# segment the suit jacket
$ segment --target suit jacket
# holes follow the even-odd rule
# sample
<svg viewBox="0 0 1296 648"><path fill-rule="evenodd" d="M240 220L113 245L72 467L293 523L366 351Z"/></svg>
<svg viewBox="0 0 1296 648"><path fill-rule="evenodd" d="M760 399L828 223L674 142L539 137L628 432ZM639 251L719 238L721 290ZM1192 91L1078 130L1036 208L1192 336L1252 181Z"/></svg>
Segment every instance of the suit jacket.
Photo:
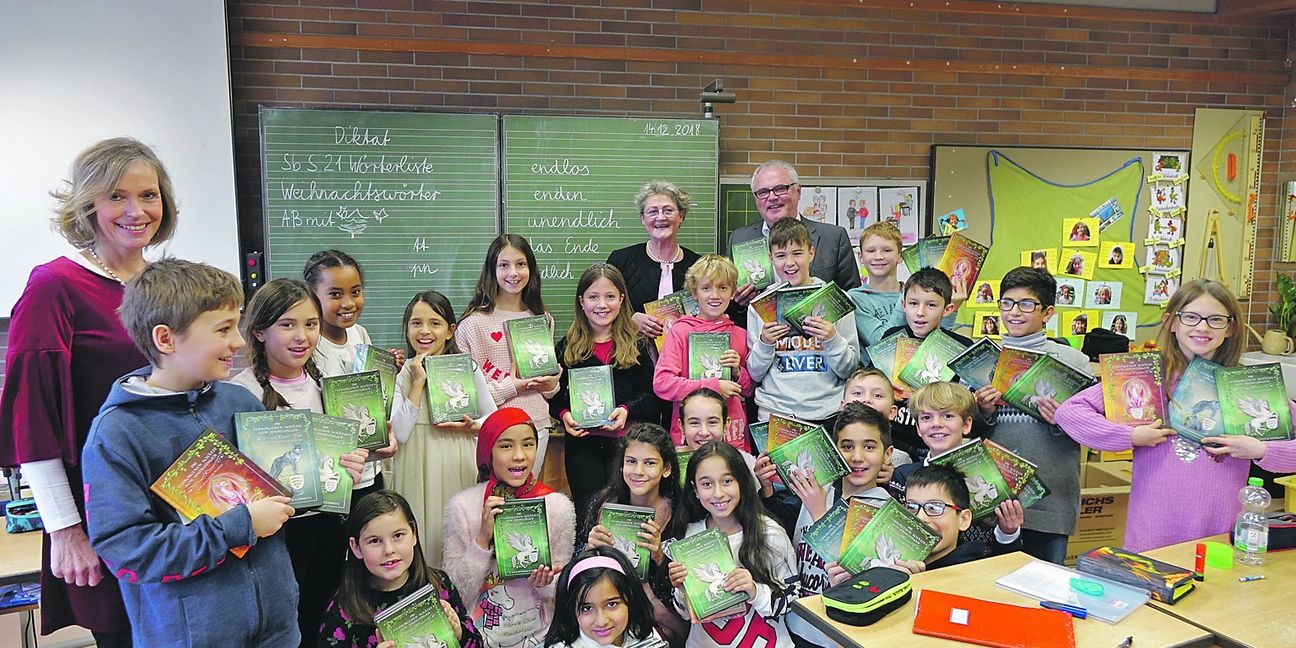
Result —
<svg viewBox="0 0 1296 648"><path fill-rule="evenodd" d="M815 257L810 270L810 274L827 282L834 282L844 290L859 287L861 283L859 268L846 230L840 226L802 219L809 231L811 243L815 250ZM730 236L730 256L732 256L732 245L764 237L762 220L735 230Z"/></svg>

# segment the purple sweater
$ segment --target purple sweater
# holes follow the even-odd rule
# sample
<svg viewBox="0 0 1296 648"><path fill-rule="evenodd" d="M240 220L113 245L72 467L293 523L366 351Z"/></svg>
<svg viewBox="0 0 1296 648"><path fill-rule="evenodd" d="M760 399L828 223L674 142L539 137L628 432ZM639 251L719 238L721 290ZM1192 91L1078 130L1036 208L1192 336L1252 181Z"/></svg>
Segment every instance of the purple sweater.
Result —
<svg viewBox="0 0 1296 648"><path fill-rule="evenodd" d="M1194 461L1185 462L1176 455L1173 439L1151 447L1132 447L1132 427L1106 420L1101 383L1083 391L1064 402L1056 414L1057 423L1070 436L1084 446L1105 451L1133 450L1133 474L1124 545L1130 551L1139 552L1230 531L1241 506L1236 494L1247 484L1249 461L1228 457L1218 462L1200 448ZM1255 463L1272 472L1296 472L1296 441L1268 441L1265 457ZM1182 496L1191 490L1191 497Z"/></svg>

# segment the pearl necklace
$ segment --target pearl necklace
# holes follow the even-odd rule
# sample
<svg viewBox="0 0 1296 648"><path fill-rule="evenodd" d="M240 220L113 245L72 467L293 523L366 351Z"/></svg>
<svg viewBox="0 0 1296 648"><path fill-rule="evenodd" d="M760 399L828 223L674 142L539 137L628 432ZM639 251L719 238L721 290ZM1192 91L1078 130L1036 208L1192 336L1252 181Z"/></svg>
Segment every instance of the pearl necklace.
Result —
<svg viewBox="0 0 1296 648"><path fill-rule="evenodd" d="M653 253L650 241L646 245L646 252L651 260L660 264L670 263L674 263L682 260L682 248L676 244L675 249L670 259L658 259Z"/></svg>
<svg viewBox="0 0 1296 648"><path fill-rule="evenodd" d="M125 286L126 282L119 278L117 274L104 262L99 258L93 246L87 249L94 261L114 280L123 286Z"/></svg>

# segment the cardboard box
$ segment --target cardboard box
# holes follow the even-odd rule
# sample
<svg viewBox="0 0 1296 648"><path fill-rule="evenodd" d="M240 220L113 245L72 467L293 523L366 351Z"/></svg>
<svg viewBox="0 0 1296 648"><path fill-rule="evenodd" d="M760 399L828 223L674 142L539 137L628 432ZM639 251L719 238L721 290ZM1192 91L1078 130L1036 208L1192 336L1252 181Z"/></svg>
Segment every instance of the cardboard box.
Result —
<svg viewBox="0 0 1296 648"><path fill-rule="evenodd" d="M1123 543L1129 501L1131 469L1131 462L1103 462L1087 464L1080 499L1080 513L1076 531L1069 539L1065 564L1074 566L1077 556L1099 546L1110 545L1119 546Z"/></svg>

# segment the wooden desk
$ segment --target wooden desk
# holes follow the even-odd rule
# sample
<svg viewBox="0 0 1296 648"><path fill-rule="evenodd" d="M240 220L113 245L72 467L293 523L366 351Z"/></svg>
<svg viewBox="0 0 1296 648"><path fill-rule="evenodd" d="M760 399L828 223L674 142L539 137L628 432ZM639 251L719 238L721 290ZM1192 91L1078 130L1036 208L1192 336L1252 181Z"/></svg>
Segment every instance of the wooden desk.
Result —
<svg viewBox="0 0 1296 648"><path fill-rule="evenodd" d="M793 603L792 610L843 645L856 647L893 646L968 646L961 642L913 634L912 629L916 599L920 590L931 589L1024 606L1037 605L1036 601L996 586L995 580L1032 560L1028 555L1018 552L919 574L912 578L915 599L871 626L853 627L828 619L820 596L802 598ZM1132 635L1135 648L1211 646L1213 641L1208 632L1147 607L1134 612L1119 624L1113 625L1093 619L1075 621L1076 646L1081 647L1113 648Z"/></svg>
<svg viewBox="0 0 1296 648"><path fill-rule="evenodd" d="M1213 633L1219 645L1264 648L1272 646L1296 646L1296 626L1292 620L1293 597L1296 593L1296 550L1267 553L1264 567L1236 566L1229 570L1207 567L1204 582L1197 583L1197 588L1174 605L1152 602L1153 606L1169 615L1189 622ZM1189 569L1194 565L1196 540L1142 553L1149 557ZM1265 580L1242 583L1237 580L1240 576L1264 574ZM1202 540L1229 543L1228 535L1217 535Z"/></svg>
<svg viewBox="0 0 1296 648"><path fill-rule="evenodd" d="M41 567L41 545L43 532L37 531L15 534L11 534L0 531L0 585L37 580Z"/></svg>

